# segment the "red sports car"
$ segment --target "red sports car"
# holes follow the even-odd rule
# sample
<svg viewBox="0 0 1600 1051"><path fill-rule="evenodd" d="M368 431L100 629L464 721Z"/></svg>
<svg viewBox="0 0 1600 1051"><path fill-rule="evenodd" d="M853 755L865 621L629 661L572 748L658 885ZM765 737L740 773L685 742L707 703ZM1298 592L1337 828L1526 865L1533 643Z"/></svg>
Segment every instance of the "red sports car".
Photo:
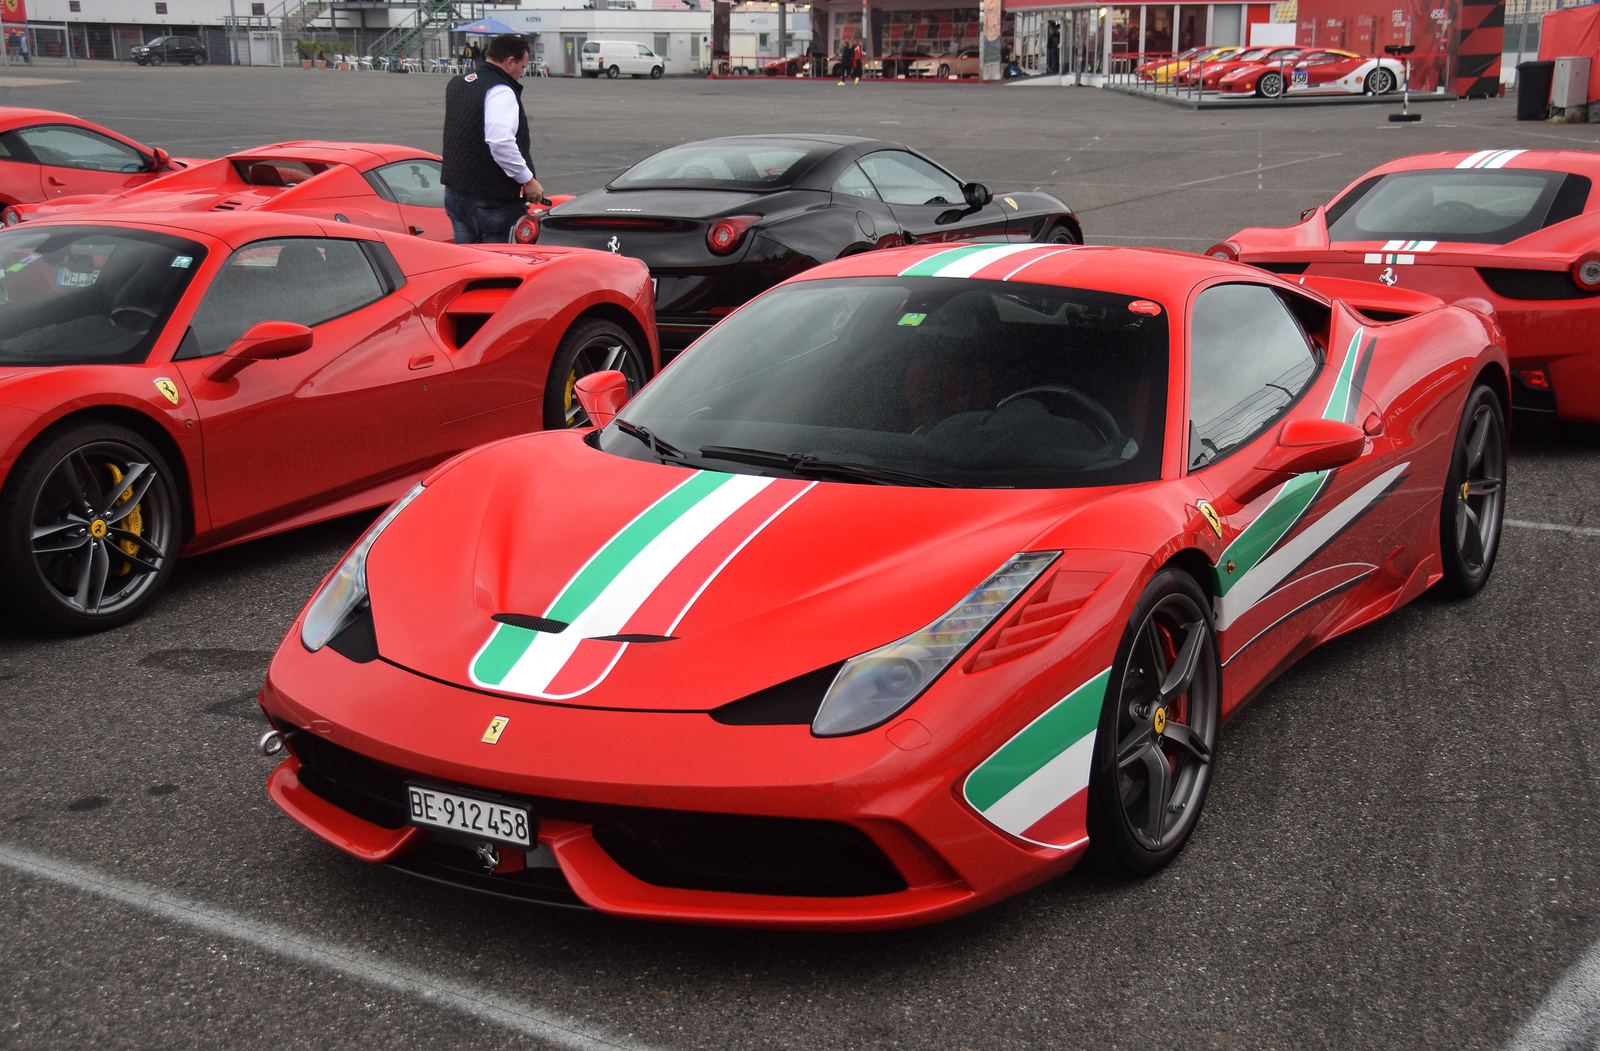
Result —
<svg viewBox="0 0 1600 1051"><path fill-rule="evenodd" d="M82 632L113 626L135 617L163 587L178 557L390 502L443 459L479 443L538 428L583 422L571 396L578 375L619 366L637 387L658 362L648 272L637 260L582 250L453 246L293 215L227 212L42 221L0 231L0 594L0 609L29 624Z"/></svg>
<svg viewBox="0 0 1600 1051"><path fill-rule="evenodd" d="M1249 49L1222 60L1195 63L1182 70L1173 78L1177 84L1192 87L1198 84L1204 90L1217 90L1223 78L1235 71L1259 65L1264 69L1268 66L1289 65L1305 54L1304 49L1292 47L1262 47Z"/></svg>
<svg viewBox="0 0 1600 1051"><path fill-rule="evenodd" d="M72 115L45 110L0 106L0 206L35 203L78 194L114 194L144 184L199 162L172 158L162 149L145 145Z"/></svg>
<svg viewBox="0 0 1600 1051"><path fill-rule="evenodd" d="M453 240L452 226L446 214L439 156L409 147L373 143L293 142L254 147L216 160L191 162L190 168L155 185L139 185L113 196L86 196L6 209L1 216L7 225L49 216L104 214L108 209L141 211L232 212L255 210L286 212L448 242Z"/></svg>
<svg viewBox="0 0 1600 1051"><path fill-rule="evenodd" d="M1513 402L1516 408L1600 423L1600 198L1591 189L1600 178L1600 155L1583 151L1534 151L1514 149L1436 153L1401 158L1372 169L1323 207L1308 210L1294 227L1244 229L1209 251L1284 274L1332 275L1417 290L1450 301L1473 300L1491 304L1505 334L1514 376Z"/></svg>
<svg viewBox="0 0 1600 1051"><path fill-rule="evenodd" d="M1225 71L1215 82L1216 90L1226 95L1254 95L1267 98L1279 98L1287 91L1290 80L1290 71L1296 63L1308 53L1307 49L1287 48L1276 54Z"/></svg>
<svg viewBox="0 0 1600 1051"><path fill-rule="evenodd" d="M992 902L1069 869L1091 844L1126 873L1148 873L1175 856L1200 818L1221 722L1309 647L1373 621L1432 587L1463 597L1483 586L1494 561L1502 513L1507 367L1488 314L1373 284L1287 280L1198 256L1135 249L976 244L876 251L817 267L750 302L703 337L631 402L619 375L588 376L579 387L599 431L534 434L479 449L428 475L374 525L317 591L276 653L260 700L271 725L260 750L291 752L268 779L271 798L303 826L354 856L461 886L650 919L782 927L879 928L936 921Z"/></svg>

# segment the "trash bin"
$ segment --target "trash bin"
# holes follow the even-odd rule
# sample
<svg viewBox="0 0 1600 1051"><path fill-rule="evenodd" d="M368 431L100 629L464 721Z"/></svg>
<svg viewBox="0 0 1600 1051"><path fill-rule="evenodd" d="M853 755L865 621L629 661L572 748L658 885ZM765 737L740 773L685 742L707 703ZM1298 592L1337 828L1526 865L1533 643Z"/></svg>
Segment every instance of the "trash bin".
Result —
<svg viewBox="0 0 1600 1051"><path fill-rule="evenodd" d="M1517 103L1516 120L1521 121L1545 120L1549 113L1550 95L1553 81L1555 61L1548 60L1522 62L1517 67Z"/></svg>

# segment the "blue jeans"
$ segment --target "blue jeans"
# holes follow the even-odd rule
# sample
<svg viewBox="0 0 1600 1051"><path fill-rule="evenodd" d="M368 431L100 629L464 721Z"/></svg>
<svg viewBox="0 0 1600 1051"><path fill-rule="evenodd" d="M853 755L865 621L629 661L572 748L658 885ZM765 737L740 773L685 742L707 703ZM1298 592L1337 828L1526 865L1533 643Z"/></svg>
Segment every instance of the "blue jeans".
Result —
<svg viewBox="0 0 1600 1051"><path fill-rule="evenodd" d="M459 196L446 187L445 198L445 209L452 224L455 244L508 243L512 226L528 211L524 201L489 201Z"/></svg>

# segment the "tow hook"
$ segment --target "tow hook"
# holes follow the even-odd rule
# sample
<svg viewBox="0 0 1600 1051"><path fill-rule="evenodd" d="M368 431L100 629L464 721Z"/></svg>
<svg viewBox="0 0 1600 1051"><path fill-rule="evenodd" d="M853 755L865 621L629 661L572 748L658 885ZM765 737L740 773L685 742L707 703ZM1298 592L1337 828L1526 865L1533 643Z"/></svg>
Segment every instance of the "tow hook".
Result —
<svg viewBox="0 0 1600 1051"><path fill-rule="evenodd" d="M282 733L276 730L269 730L260 737L257 743L257 750L262 756L270 758L280 754L286 745Z"/></svg>

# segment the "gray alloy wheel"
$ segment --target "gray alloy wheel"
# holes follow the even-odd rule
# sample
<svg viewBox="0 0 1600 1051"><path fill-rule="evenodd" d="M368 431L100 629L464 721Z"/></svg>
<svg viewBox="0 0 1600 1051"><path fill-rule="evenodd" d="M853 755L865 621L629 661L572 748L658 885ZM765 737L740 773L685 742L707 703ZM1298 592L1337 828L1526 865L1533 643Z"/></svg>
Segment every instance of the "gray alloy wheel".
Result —
<svg viewBox="0 0 1600 1051"><path fill-rule="evenodd" d="M598 371L615 370L622 372L627 379L629 395L636 393L649 378L649 365L645 353L625 330L612 322L592 318L574 324L563 337L554 356L544 395L543 422L545 429L560 429L589 426L589 420L576 395L574 387L578 378Z"/></svg>
<svg viewBox="0 0 1600 1051"><path fill-rule="evenodd" d="M1198 820L1209 785L1220 718L1220 669L1209 599L1189 575L1168 568L1154 576L1135 606L1112 668L1094 748L1087 814L1091 844L1102 867L1131 876L1149 873L1170 861L1188 840Z"/></svg>
<svg viewBox="0 0 1600 1051"><path fill-rule="evenodd" d="M139 614L164 587L171 574L181 536L181 506L173 474L159 451L135 432L109 423L91 422L72 427L30 448L19 460L0 497L0 579L6 583L7 612L24 624L80 634L121 625Z"/></svg>
<svg viewBox="0 0 1600 1051"><path fill-rule="evenodd" d="M619 67L615 65L612 65L606 69L606 75L608 79L617 79L620 73Z"/></svg>
<svg viewBox="0 0 1600 1051"><path fill-rule="evenodd" d="M947 64L941 64L938 68L937 75L938 79L948 79L950 69Z"/></svg>
<svg viewBox="0 0 1600 1051"><path fill-rule="evenodd" d="M165 64L165 55L161 53L152 52L150 56L150 63L155 66L161 66Z"/></svg>
<svg viewBox="0 0 1600 1051"><path fill-rule="evenodd" d="M1280 98L1284 92L1284 85L1283 74L1276 72L1269 72L1263 74L1259 79L1257 85L1257 95L1266 98Z"/></svg>
<svg viewBox="0 0 1600 1051"><path fill-rule="evenodd" d="M1395 76L1390 70L1380 67L1370 72L1365 79L1364 88L1367 93L1373 95L1382 95L1392 92L1395 88Z"/></svg>
<svg viewBox="0 0 1600 1051"><path fill-rule="evenodd" d="M1443 576L1436 588L1442 597L1468 598L1483 587L1492 571L1502 530L1507 456L1507 442L1503 410L1498 397L1489 386L1478 384L1469 394L1459 427L1441 504L1440 531Z"/></svg>
<svg viewBox="0 0 1600 1051"><path fill-rule="evenodd" d="M660 66L654 66L649 73L650 79L657 80L661 78L663 74L663 68Z"/></svg>

